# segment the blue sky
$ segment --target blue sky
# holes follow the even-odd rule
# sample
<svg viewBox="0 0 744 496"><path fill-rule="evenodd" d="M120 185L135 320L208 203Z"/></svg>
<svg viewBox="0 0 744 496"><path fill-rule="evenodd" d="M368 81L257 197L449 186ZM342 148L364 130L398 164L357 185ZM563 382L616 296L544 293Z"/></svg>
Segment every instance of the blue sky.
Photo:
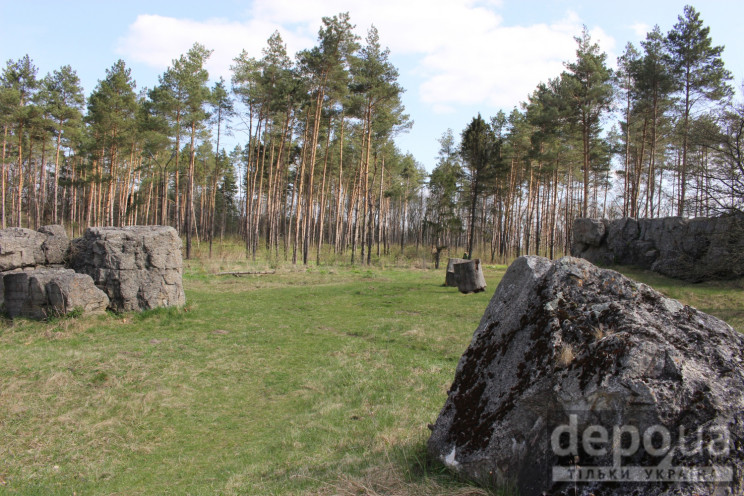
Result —
<svg viewBox="0 0 744 496"><path fill-rule="evenodd" d="M585 24L613 64L627 42L637 44L655 23L666 33L677 20L687 2L667 0L608 2L569 0L377 0L373 3L345 0L300 0L126 1L0 1L0 62L30 54L41 76L67 63L78 72L87 95L117 59L124 58L140 88L154 86L163 70L196 41L215 51L208 66L214 80L221 75L229 80L229 63L244 49L257 58L273 30L279 30L292 53L313 45L322 17L348 11L362 38L372 23L379 29L382 44L390 47L392 60L400 72L400 84L407 90L402 99L414 123L412 130L396 139L402 151L409 151L430 171L435 164L438 147L437 138L450 127L458 134L478 111L486 118L502 109L507 112L524 100L539 82L559 75L563 62L573 59L575 47L573 39ZM724 60L734 76L737 89L744 80L744 38L741 34L741 21L744 17L744 1L710 1L693 4L710 30L714 43L725 46ZM246 139L237 129L231 146Z"/></svg>

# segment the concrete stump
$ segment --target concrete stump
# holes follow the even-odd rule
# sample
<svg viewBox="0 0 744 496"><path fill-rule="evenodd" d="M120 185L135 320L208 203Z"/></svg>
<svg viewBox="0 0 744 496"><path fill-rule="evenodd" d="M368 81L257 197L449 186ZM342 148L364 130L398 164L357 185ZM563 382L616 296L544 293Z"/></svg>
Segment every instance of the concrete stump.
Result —
<svg viewBox="0 0 744 496"><path fill-rule="evenodd" d="M456 287L458 286L456 277L455 272L454 265L460 263L467 261L466 259L458 258L449 258L447 268L445 282L444 286L451 287Z"/></svg>
<svg viewBox="0 0 744 496"><path fill-rule="evenodd" d="M465 260L459 263L454 263L454 274L458 289L460 292L465 294L484 291L486 287L486 282L483 274L481 262L478 258L473 260Z"/></svg>

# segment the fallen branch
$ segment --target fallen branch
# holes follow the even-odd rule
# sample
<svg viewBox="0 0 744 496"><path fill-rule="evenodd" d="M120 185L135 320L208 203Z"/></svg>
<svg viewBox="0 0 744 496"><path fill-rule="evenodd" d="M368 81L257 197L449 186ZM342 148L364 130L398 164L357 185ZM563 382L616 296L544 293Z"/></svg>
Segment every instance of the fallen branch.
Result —
<svg viewBox="0 0 744 496"><path fill-rule="evenodd" d="M231 275L237 277L244 275L262 275L273 274L277 271L240 271L238 272L220 272L215 275L219 276L224 275Z"/></svg>

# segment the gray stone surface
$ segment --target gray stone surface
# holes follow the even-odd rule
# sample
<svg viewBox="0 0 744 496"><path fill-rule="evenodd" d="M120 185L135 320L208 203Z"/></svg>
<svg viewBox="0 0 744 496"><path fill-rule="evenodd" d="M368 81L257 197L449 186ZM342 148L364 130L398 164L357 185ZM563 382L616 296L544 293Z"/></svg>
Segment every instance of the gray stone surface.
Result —
<svg viewBox="0 0 744 496"><path fill-rule="evenodd" d="M45 258L41 246L45 240L46 236L39 232L23 228L8 228L0 230L0 271L5 271L28 266L34 266L40 264Z"/></svg>
<svg viewBox="0 0 744 496"><path fill-rule="evenodd" d="M9 228L0 230L0 272L8 271L19 268L51 264L64 264L69 253L70 241L65 232L63 227L59 225L41 226L38 231L22 228Z"/></svg>
<svg viewBox="0 0 744 496"><path fill-rule="evenodd" d="M742 478L744 459L744 338L722 321L666 297L611 270L600 269L584 260L568 257L554 262L538 257L520 257L509 267L489 304L469 346L458 363L455 378L428 442L429 454L466 477L490 483L514 483L521 496L572 494L573 483L553 481L551 467L567 465L566 457L552 449L549 438L551 418L564 422L576 411L580 427L610 418L614 425L627 425L662 426L672 434L672 466L695 467L718 464L734 469L734 483L715 487L697 482L676 486L668 484L590 482L577 485L580 495L645 495L744 494ZM696 453L684 452L678 447L680 425L692 432L697 428L725 427L730 436L730 453L720 456L705 449ZM608 456L580 454L578 461L568 454L568 461L587 467L613 465ZM659 461L636 451L622 465L641 465Z"/></svg>
<svg viewBox="0 0 744 496"><path fill-rule="evenodd" d="M460 292L466 294L485 291L486 283L484 276L480 259L474 259L472 260L464 260L453 265L456 284Z"/></svg>
<svg viewBox="0 0 744 496"><path fill-rule="evenodd" d="M44 240L40 248L44 255L44 260L42 263L47 265L54 264L62 264L66 263L70 250L70 240L62 225L50 225L39 227L38 232L44 235Z"/></svg>
<svg viewBox="0 0 744 496"><path fill-rule="evenodd" d="M586 247L595 246L595 247L600 246L605 237L607 229L607 224L603 219L579 218L574 223L574 239L577 240Z"/></svg>
<svg viewBox="0 0 744 496"><path fill-rule="evenodd" d="M445 283L444 285L448 287L457 287L458 285L454 267L455 264L462 263L468 260L461 258L449 258L446 273Z"/></svg>
<svg viewBox="0 0 744 496"><path fill-rule="evenodd" d="M634 265L672 277L695 282L714 279L730 279L744 276L744 214L734 214L717 217L688 219L677 217L650 219L623 218L611 221L604 219L577 219L574 223L573 240L571 249L572 255L600 264Z"/></svg>
<svg viewBox="0 0 744 496"><path fill-rule="evenodd" d="M186 302L182 281L181 241L174 228L163 226L131 226L118 228L102 227L87 228L82 238L73 240L70 261L70 266L78 272L90 275L97 286L106 292L110 300L110 308L116 311L142 310L165 306L180 306Z"/></svg>
<svg viewBox="0 0 744 496"><path fill-rule="evenodd" d="M85 313L103 313L109 305L109 299L105 292L96 287L90 275L76 273L72 271L68 271L61 275L50 279L46 285L46 290L49 307L56 315L64 315L78 309Z"/></svg>
<svg viewBox="0 0 744 496"><path fill-rule="evenodd" d="M5 292L5 310L12 319L21 316L36 319L42 319L64 315L74 310L79 309L85 312L93 313L105 311L109 303L106 294L95 286L91 277L83 274L76 274L72 269L52 268L43 268L27 271L18 271L4 274L3 281Z"/></svg>

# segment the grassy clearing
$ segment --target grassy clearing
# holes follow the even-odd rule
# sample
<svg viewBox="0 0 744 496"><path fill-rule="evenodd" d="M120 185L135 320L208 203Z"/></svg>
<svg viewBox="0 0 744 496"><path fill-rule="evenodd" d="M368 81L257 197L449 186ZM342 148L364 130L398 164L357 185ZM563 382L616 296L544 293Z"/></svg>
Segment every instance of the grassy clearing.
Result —
<svg viewBox="0 0 744 496"><path fill-rule="evenodd" d="M506 267L486 266L487 292L468 296L442 286L444 271L403 268L310 267L304 270L273 263L275 274L243 277L215 276L220 271L271 268L271 263L248 264L239 256L187 263L185 281L188 304L185 309L161 309L140 314L109 315L45 322L2 322L0 334L0 494L47 495L127 494L260 495L486 495L495 493L460 482L426 459L427 424L434 421L445 399L456 365ZM742 292L726 285L685 285L640 272L632 275L689 304L707 303L710 313L732 317L741 331Z"/></svg>
<svg viewBox="0 0 744 496"><path fill-rule="evenodd" d="M190 265L185 280L189 305L183 310L163 309L136 315L89 317L46 323L6 322L0 332L0 352L5 362L0 374L0 492L11 494L318 494L488 494L442 473L425 460L426 424L434 421L444 401L457 362L477 325L491 293L462 296L451 288L442 288L443 271L316 268L306 271L279 270L276 274L257 277L211 276L202 264ZM492 289L504 270L502 266L486 271Z"/></svg>

